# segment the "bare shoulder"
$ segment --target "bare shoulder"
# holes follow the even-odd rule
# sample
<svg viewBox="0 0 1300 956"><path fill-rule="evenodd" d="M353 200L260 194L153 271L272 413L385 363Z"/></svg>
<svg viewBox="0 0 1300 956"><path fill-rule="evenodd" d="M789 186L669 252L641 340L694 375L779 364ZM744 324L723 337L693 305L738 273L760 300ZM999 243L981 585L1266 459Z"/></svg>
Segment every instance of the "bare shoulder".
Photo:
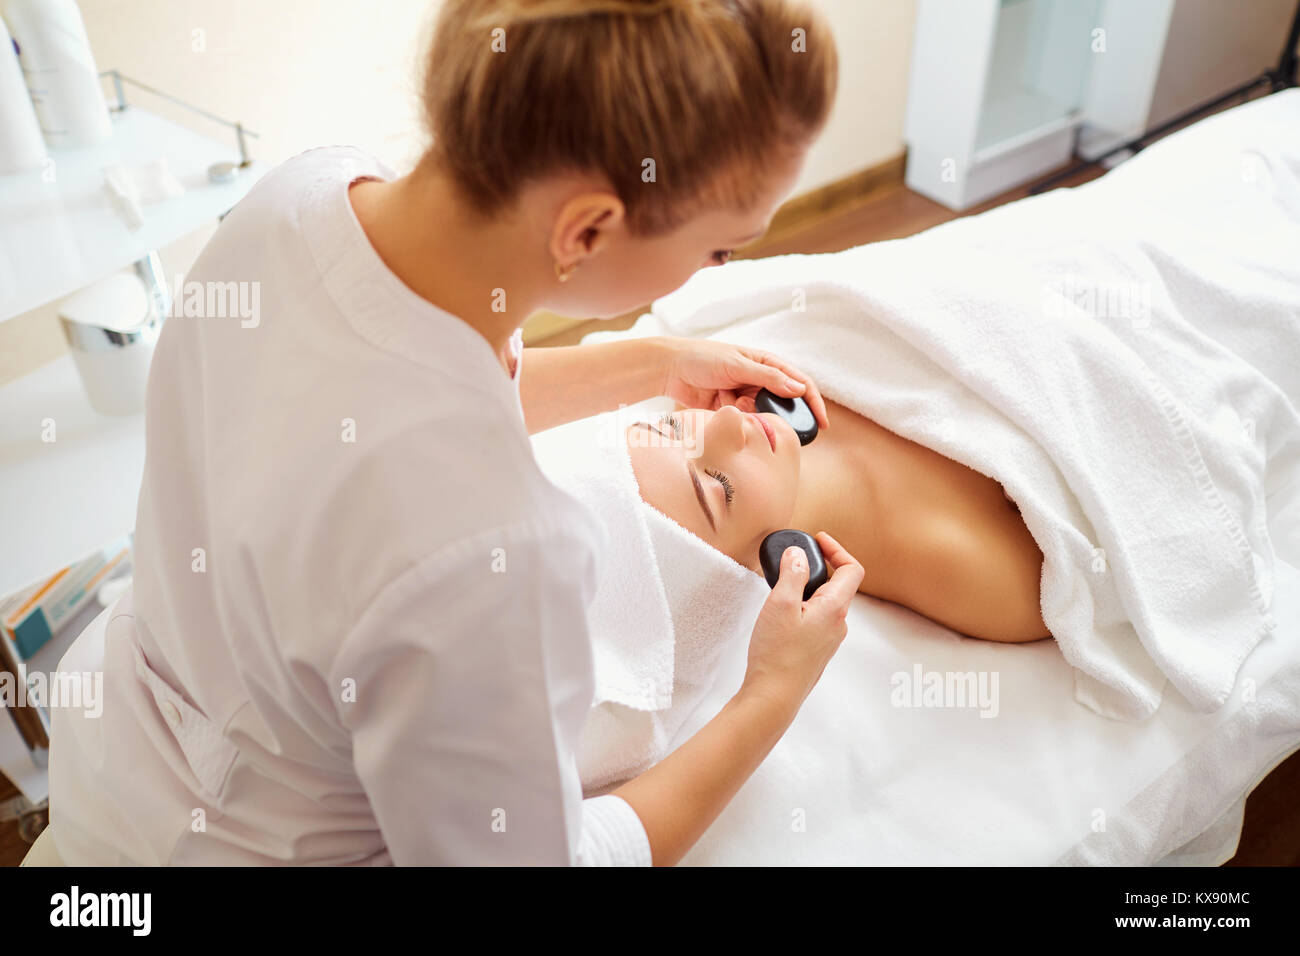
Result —
<svg viewBox="0 0 1300 956"><path fill-rule="evenodd" d="M945 514L929 515L892 537L896 571L888 588L894 593L880 595L910 608L964 635L998 642L1022 643L1051 637L1041 617L1040 591L1042 555L1017 513L1008 509L1007 519L987 515L971 519Z"/></svg>

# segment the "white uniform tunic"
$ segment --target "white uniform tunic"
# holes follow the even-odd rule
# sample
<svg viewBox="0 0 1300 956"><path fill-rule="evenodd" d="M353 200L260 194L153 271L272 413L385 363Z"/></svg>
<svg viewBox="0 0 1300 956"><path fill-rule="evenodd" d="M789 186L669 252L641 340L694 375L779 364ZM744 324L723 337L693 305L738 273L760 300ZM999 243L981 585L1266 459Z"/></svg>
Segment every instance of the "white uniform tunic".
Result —
<svg viewBox="0 0 1300 956"><path fill-rule="evenodd" d="M104 670L103 717L55 709L50 763L52 832L59 853L69 864L343 864L650 863L649 844L634 811L616 796L583 801L573 752L593 697L592 661L584 609L593 594L605 534L585 507L549 483L536 466L518 400L520 337L515 335L513 382L485 339L468 325L417 296L383 265L352 211L346 187L357 178L392 179L393 171L358 150L332 147L306 151L268 174L227 217L192 269L156 350L148 388L146 464L137 517L134 584L105 631L81 636L64 662Z"/></svg>

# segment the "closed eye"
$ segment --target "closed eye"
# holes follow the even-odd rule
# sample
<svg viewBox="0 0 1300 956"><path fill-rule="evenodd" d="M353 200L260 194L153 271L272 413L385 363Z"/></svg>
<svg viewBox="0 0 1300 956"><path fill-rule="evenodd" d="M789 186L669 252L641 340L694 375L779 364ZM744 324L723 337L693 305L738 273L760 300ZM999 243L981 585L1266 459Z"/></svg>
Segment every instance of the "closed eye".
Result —
<svg viewBox="0 0 1300 956"><path fill-rule="evenodd" d="M722 486L725 492L726 502L729 507L734 497L735 491L734 486L730 479L723 473L706 468L706 474L718 481Z"/></svg>
<svg viewBox="0 0 1300 956"><path fill-rule="evenodd" d="M680 417L671 413L665 413L659 420L661 424L667 424L673 432L675 438L679 440L683 440L683 429Z"/></svg>
<svg viewBox="0 0 1300 956"><path fill-rule="evenodd" d="M723 489L728 510L735 495L735 485L728 476L722 472L710 469L705 469L705 473L719 483ZM680 416L672 413L667 413L660 417L660 422L669 426L677 439L682 440L684 432Z"/></svg>
<svg viewBox="0 0 1300 956"><path fill-rule="evenodd" d="M695 470L688 459L686 463L688 477L703 512L710 525L716 532L717 526L712 510L708 504L706 494ZM722 488L728 512L735 495L734 483L722 472L704 468L705 474L717 481ZM684 431L681 417L672 413L666 413L659 418L659 423L669 427L675 439L683 441Z"/></svg>

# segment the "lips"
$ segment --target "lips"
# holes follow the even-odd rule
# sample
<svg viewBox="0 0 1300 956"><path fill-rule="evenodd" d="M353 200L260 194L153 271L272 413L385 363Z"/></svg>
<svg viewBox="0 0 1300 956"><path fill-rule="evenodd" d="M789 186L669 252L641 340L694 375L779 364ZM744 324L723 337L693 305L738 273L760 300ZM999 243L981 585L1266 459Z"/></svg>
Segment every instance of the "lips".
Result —
<svg viewBox="0 0 1300 956"><path fill-rule="evenodd" d="M772 451L775 452L775 436L771 425L757 413L750 413L760 425L768 441Z"/></svg>

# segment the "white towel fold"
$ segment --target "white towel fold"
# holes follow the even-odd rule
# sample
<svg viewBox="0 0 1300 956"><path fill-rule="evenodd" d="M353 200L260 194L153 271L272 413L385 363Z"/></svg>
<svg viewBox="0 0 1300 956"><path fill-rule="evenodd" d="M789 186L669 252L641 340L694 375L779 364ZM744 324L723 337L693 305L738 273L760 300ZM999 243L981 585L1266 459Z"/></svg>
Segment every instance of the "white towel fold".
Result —
<svg viewBox="0 0 1300 956"><path fill-rule="evenodd" d="M596 704L611 702L646 712L671 706L673 685L673 629L641 498L622 433L631 420L620 412L611 412L557 427L533 436L534 455L548 479L593 510L608 535L593 603L588 609L596 686Z"/></svg>
<svg viewBox="0 0 1300 956"><path fill-rule="evenodd" d="M825 396L1003 483L1045 556L1040 597L1044 618L1076 675L1076 699L1112 719L1144 719L1157 709L1167 679L1203 713L1224 704L1244 658L1269 630L1273 551L1265 526L1265 491L1300 455L1300 422L1291 399L1259 369L1281 369L1291 390L1300 359L1295 287L1275 279L1293 272L1300 231L1279 212L1275 196L1242 182L1233 220L1213 243L1189 241L1181 231L1142 231L1146 221L1090 201L1085 190L1058 192L984 214L977 225L958 221L907 240L869 245L834 254L741 261L701 273L652 308L668 333L713 337L772 350L814 377ZM1269 354L1244 357L1223 344L1249 341L1243 330L1258 329ZM1269 187L1296 196L1296 171L1278 162Z"/></svg>
<svg viewBox="0 0 1300 956"><path fill-rule="evenodd" d="M593 603L588 609L595 675L595 699L578 751L580 777L588 794L638 774L666 756L671 739L713 686L720 656L728 643L746 640L769 590L764 579L648 505L640 496L625 439L626 427L645 417L619 411L574 422L533 436L534 452L541 468L555 484L590 507L601 521L608 539Z"/></svg>

